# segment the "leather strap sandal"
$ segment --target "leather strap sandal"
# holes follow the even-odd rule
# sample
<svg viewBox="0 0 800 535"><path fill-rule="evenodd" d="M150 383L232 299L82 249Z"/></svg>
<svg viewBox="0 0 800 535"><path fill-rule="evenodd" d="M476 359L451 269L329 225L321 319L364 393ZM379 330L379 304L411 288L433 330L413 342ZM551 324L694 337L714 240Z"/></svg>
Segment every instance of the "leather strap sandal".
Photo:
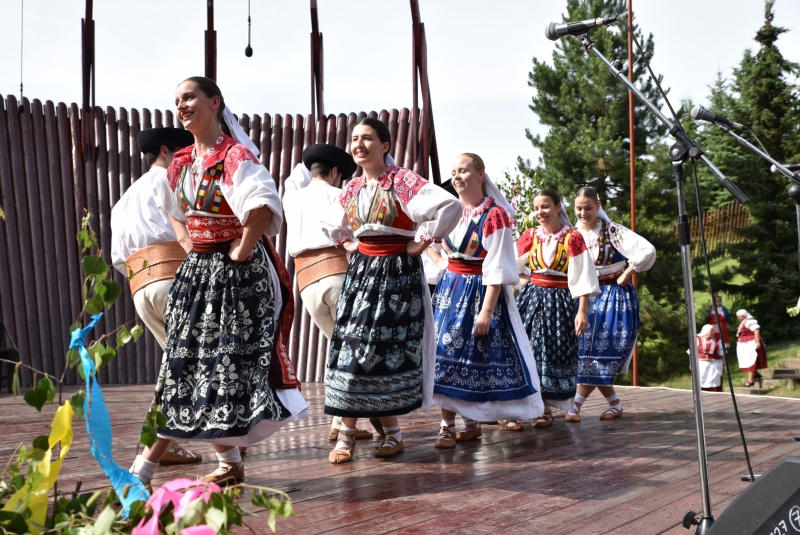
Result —
<svg viewBox="0 0 800 535"><path fill-rule="evenodd" d="M242 462L232 466L219 466L213 473L203 476L198 476L197 480L209 483L215 483L219 485L224 485L235 484L240 482L245 478L244 465Z"/></svg>
<svg viewBox="0 0 800 535"><path fill-rule="evenodd" d="M569 422L581 422L580 409L577 410L574 408L568 411L565 415L565 420Z"/></svg>
<svg viewBox="0 0 800 535"><path fill-rule="evenodd" d="M514 420L498 420L497 423L501 426L510 431L521 431L524 429L523 425L518 422Z"/></svg>
<svg viewBox="0 0 800 535"><path fill-rule="evenodd" d="M465 429L456 433L456 441L459 442L467 441L476 439L482 436L482 430L480 424L474 424L465 426Z"/></svg>
<svg viewBox="0 0 800 535"><path fill-rule="evenodd" d="M532 421L532 427L537 428L543 428L548 427L554 423L554 418L550 412L546 412Z"/></svg>
<svg viewBox="0 0 800 535"><path fill-rule="evenodd" d="M335 448L329 453L328 459L330 463L337 464L347 463L353 461L355 445L355 433L347 433L340 430L339 433L339 438Z"/></svg>
<svg viewBox="0 0 800 535"><path fill-rule="evenodd" d="M174 442L163 456L159 462L160 465L173 465L197 463L202 461L202 455L186 449L185 449Z"/></svg>
<svg viewBox="0 0 800 535"><path fill-rule="evenodd" d="M435 442L434 446L441 449L448 448L454 448L456 445L456 439L452 430L450 426L440 426L439 434Z"/></svg>
<svg viewBox="0 0 800 535"><path fill-rule="evenodd" d="M610 406L607 410L600 415L600 419L603 420L619 418L623 415L623 411L621 405L617 404L617 405Z"/></svg>
<svg viewBox="0 0 800 535"><path fill-rule="evenodd" d="M381 445L375 449L374 456L381 458L390 457L404 450L404 444L403 440L397 441L392 435L385 437Z"/></svg>

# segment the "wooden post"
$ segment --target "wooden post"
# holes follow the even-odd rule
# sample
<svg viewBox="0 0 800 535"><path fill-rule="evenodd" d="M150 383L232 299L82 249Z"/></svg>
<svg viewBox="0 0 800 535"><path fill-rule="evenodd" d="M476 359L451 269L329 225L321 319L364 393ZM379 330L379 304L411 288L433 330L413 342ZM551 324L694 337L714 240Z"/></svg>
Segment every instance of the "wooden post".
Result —
<svg viewBox="0 0 800 535"><path fill-rule="evenodd" d="M324 116L324 95L323 91L324 87L323 36L319 31L318 15L317 4L316 0L310 0L311 19L312 23L311 42L311 104L312 122L307 128L312 128L317 119L322 119Z"/></svg>
<svg viewBox="0 0 800 535"><path fill-rule="evenodd" d="M634 142L635 126L635 102L633 93L629 90L629 141L630 151L629 155L631 202L631 218L630 225L631 231L635 232L636 226L636 212L635 189L636 185L635 176L635 146ZM630 81L633 82L633 64L632 39L629 32L627 45L628 53L628 76ZM632 360L633 360L633 368L632 381L634 386L638 386L638 353L636 345L634 345ZM633 32L633 21L632 0L628 0L628 24ZM635 272L632 277L632 283L636 288L637 278Z"/></svg>
<svg viewBox="0 0 800 535"><path fill-rule="evenodd" d="M205 33L205 76L216 81L216 33L214 29L214 4L213 0L207 0L207 29Z"/></svg>

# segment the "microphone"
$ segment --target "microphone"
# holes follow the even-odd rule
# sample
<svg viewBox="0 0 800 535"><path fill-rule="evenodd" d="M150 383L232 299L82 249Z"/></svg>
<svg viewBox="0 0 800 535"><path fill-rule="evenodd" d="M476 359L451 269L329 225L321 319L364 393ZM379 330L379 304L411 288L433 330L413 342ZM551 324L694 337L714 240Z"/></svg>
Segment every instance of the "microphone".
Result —
<svg viewBox="0 0 800 535"><path fill-rule="evenodd" d="M545 30L545 36L554 42L564 35L577 35L585 33L590 29L600 26L602 26L616 22L617 15L598 18L575 22L561 23L557 23L553 22L548 25Z"/></svg>
<svg viewBox="0 0 800 535"><path fill-rule="evenodd" d="M788 170L792 172L796 172L800 171L800 164L785 164L784 167ZM770 169L772 173L778 173L780 172L776 166L772 165Z"/></svg>
<svg viewBox="0 0 800 535"><path fill-rule="evenodd" d="M720 115L715 114L708 111L699 106L695 106L691 111L691 117L696 121L702 120L711 122L731 128L744 129L744 125L732 121Z"/></svg>

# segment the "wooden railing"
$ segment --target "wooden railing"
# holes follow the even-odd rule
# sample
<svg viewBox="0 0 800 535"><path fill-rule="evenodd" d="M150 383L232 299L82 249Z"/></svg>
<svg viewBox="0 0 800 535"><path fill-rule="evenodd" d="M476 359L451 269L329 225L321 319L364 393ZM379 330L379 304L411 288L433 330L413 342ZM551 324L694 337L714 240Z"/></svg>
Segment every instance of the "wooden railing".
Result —
<svg viewBox="0 0 800 535"><path fill-rule="evenodd" d="M91 211L106 262L110 264L110 211L121 195L147 168L135 139L140 130L175 124L172 112L94 107L88 119L94 145L84 150L82 139L83 115L78 105L24 100L21 114L15 96L6 97L0 120L0 203L6 211L6 222L0 221L0 315L17 343L23 363L59 377L64 369L69 327L80 310L81 269L76 236L84 209ZM261 151L260 161L271 173L282 195L284 181L301 158L303 148L314 143L329 143L348 150L351 129L367 113L328 115L315 122L301 115L241 115L239 122ZM319 381L323 377L328 343L305 312L295 285L295 317L290 353L301 381ZM107 383L154 383L163 354L149 331L139 343L121 348L112 365L101 371L100 380ZM405 109L369 113L389 125L393 141L390 153L398 164L422 171L418 133L423 127L411 123L422 114ZM105 333L124 323L137 320L125 279L117 272L113 277L127 289L115 307L103 318ZM274 243L294 275L294 261L287 255L285 223ZM74 383L78 376L71 370L66 379ZM30 373L22 377L29 384Z"/></svg>
<svg viewBox="0 0 800 535"><path fill-rule="evenodd" d="M744 207L737 203L730 203L703 213L703 225L707 249L710 256L717 256L723 254L727 245L744 241L743 236L737 230L748 226L750 221L748 213ZM700 238L700 218L696 216L689 219L692 244L692 257L698 257L702 255L702 250Z"/></svg>

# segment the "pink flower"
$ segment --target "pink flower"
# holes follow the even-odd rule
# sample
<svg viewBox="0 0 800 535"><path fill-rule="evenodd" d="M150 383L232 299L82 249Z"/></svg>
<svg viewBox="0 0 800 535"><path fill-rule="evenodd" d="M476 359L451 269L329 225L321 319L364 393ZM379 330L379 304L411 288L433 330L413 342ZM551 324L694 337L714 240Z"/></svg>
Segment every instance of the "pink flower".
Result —
<svg viewBox="0 0 800 535"><path fill-rule="evenodd" d="M198 526L194 526L185 528L181 531L181 535L216 535L216 531L210 527L203 525Z"/></svg>

